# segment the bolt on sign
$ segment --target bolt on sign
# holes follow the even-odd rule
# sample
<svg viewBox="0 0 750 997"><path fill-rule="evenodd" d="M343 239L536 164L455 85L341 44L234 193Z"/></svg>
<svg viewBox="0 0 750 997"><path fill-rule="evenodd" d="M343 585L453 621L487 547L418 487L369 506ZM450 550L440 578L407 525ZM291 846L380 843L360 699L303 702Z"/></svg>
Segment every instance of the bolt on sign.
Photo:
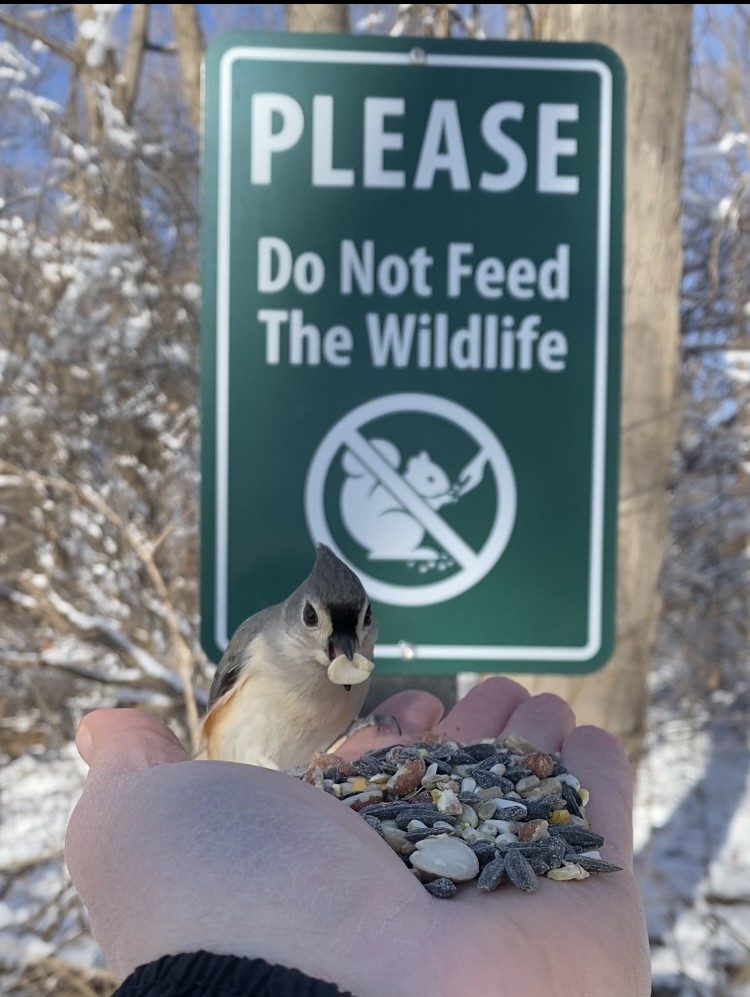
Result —
<svg viewBox="0 0 750 997"><path fill-rule="evenodd" d="M204 648L215 660L245 616L285 597L309 572L317 542L325 542L357 572L370 594L380 626L378 665L385 672L447 673L466 670L587 672L606 662L613 644L623 191L624 72L615 54L598 45L242 34L220 39L206 57L204 122L202 619Z"/></svg>

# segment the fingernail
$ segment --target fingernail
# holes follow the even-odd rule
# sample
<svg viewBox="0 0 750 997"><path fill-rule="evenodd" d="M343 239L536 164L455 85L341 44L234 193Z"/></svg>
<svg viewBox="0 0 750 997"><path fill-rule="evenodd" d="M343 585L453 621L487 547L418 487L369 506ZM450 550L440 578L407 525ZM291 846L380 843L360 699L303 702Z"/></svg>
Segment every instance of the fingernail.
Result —
<svg viewBox="0 0 750 997"><path fill-rule="evenodd" d="M85 718L79 724L75 735L76 746L81 756L86 763L90 764L92 753L93 755L93 738Z"/></svg>

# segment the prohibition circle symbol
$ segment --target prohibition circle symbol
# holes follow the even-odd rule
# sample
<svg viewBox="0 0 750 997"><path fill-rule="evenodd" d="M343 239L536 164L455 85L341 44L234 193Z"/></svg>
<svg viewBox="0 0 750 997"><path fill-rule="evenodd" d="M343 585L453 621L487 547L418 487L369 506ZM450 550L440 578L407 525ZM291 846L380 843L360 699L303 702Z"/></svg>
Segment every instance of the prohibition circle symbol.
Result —
<svg viewBox="0 0 750 997"><path fill-rule="evenodd" d="M423 606L438 603L459 595L473 587L489 573L501 557L512 533L516 514L516 487L512 467L503 446L483 421L461 405L438 396L418 393L397 393L372 400L349 412L333 426L319 444L312 458L306 478L304 496L305 514L309 533L315 543L324 543L357 573L370 596L385 603L398 606ZM410 413L423 413L452 423L475 441L495 479L498 501L488 535L478 552L423 499L365 438L361 430L371 421L387 415L406 415ZM325 507L325 481L341 448L350 451L449 554L460 567L451 577L419 585L401 585L383 581L367 573L343 553L337 544L328 524Z"/></svg>

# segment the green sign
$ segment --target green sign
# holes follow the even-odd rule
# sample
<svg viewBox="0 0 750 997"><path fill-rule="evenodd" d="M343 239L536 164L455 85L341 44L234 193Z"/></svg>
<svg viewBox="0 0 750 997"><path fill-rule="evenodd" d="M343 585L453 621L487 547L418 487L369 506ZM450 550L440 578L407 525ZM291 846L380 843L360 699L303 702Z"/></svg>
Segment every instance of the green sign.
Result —
<svg viewBox="0 0 750 997"><path fill-rule="evenodd" d="M315 542L325 542L354 568L368 589L380 627L377 661L382 671L445 672L468 670L586 672L604 664L613 644L620 327L624 72L614 53L595 45L246 34L224 37L209 51L205 65L202 607L204 648L215 660L242 619L289 594L311 569Z"/></svg>

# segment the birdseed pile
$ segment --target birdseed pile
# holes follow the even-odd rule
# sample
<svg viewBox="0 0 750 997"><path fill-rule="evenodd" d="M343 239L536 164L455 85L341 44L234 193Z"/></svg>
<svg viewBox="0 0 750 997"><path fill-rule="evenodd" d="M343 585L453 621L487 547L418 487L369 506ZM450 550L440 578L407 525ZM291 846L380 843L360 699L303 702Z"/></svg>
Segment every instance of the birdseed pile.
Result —
<svg viewBox="0 0 750 997"><path fill-rule="evenodd" d="M514 735L462 745L455 741L433 743L426 741L371 751L352 763L334 754L317 754L302 779L336 797L359 814L415 872L431 895L446 899L457 893L457 884L474 880L480 891L489 892L506 882L527 893L538 889L538 876L560 881L585 879L593 874L620 871L619 867L601 859L599 850L605 839L590 829L585 810L590 794L561 762L559 753L546 753L520 737Z"/></svg>

